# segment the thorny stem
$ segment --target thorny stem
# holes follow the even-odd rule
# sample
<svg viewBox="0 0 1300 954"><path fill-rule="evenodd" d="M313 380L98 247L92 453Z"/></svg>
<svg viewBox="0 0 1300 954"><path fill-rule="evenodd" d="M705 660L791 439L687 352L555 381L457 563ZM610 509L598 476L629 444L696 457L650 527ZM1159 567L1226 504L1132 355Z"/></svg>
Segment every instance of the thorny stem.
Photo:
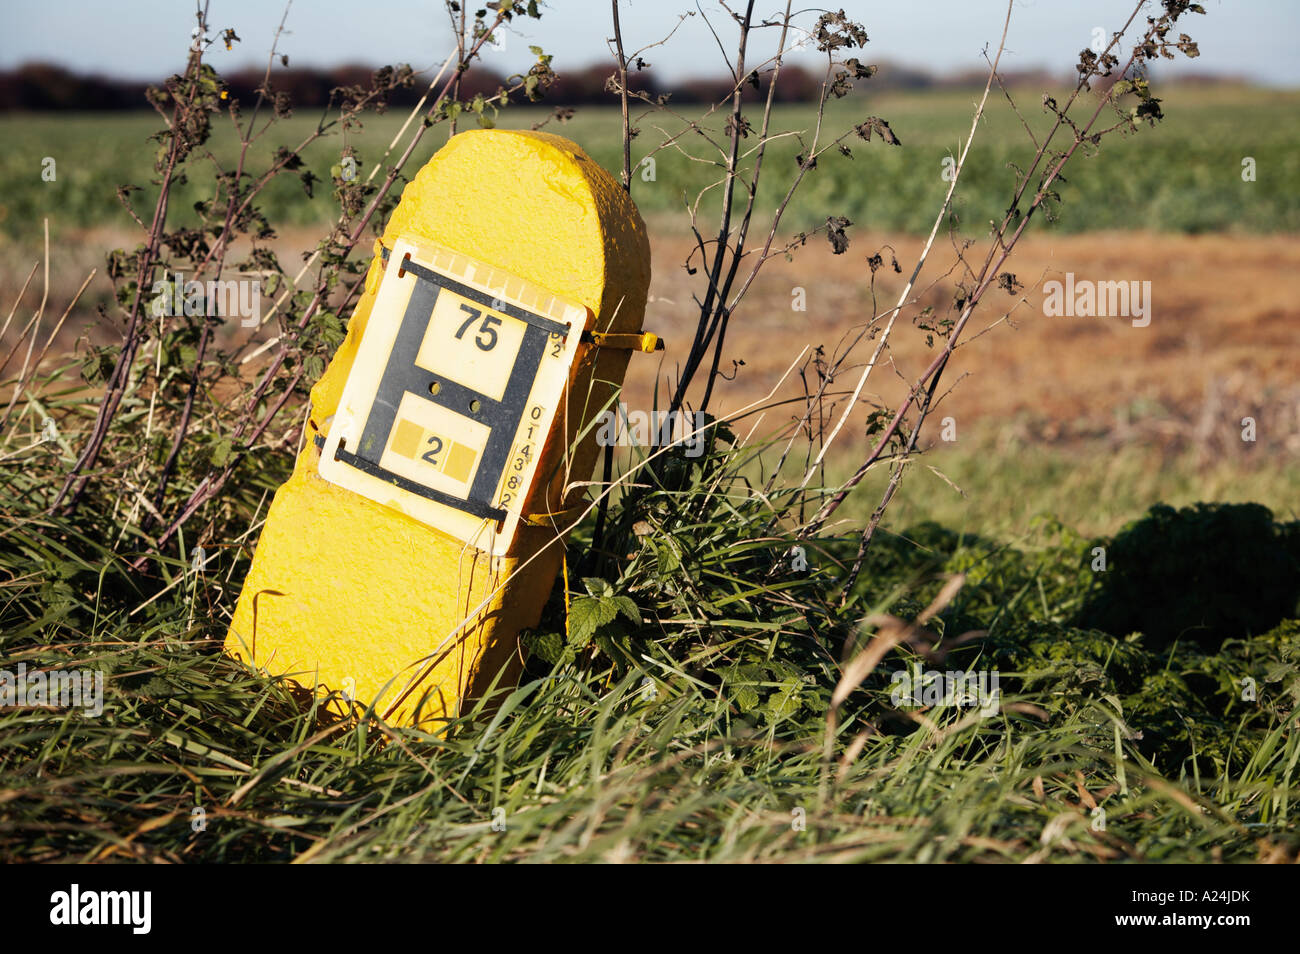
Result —
<svg viewBox="0 0 1300 954"><path fill-rule="evenodd" d="M630 195L632 170L630 146L631 138L627 81L627 61L622 40L618 4L618 0L611 0L613 28L621 109L622 168L621 183L624 191ZM596 515L590 550L594 574L599 575L610 496L606 495L601 497ZM608 443L602 450L602 482L607 486L612 479L614 447Z"/></svg>
<svg viewBox="0 0 1300 954"><path fill-rule="evenodd" d="M621 183L625 192L630 194L631 182L631 171L629 106L627 84L627 63L622 40L618 4L618 0L611 0L614 39L616 47L617 71L620 97L622 126L622 164Z"/></svg>
<svg viewBox="0 0 1300 954"><path fill-rule="evenodd" d="M1037 188L1034 198L1008 241L1004 239L1005 231L1015 216L1018 202L1035 170L1046 154L1052 138L1064 123L1064 116L1088 82L1099 71L1095 69L1082 77L1065 107L1057 112L1057 121L1037 151L1031 167L1023 176L1010 207L997 230L970 297L964 304L945 346L916 381L871 452L850 478L821 508L811 521L799 529L798 538L804 539L816 533L834 513L875 462L898 429L907 410L932 376L937 376L946 364L974 310L1006 261L1035 213L1047 197L1051 186L1080 145L1091 137L1091 132L1102 112L1111 101L1111 93L1101 97L1097 107L1083 128L1075 131L1074 141L1048 170ZM1140 2L1122 30L1113 35L1107 53L1128 29L1143 6ZM1137 43L1120 73L1121 77L1132 66L1142 46ZM925 415L921 414L914 430L918 431ZM1146 33L1147 39L1154 34L1154 24Z"/></svg>
<svg viewBox="0 0 1300 954"><path fill-rule="evenodd" d="M182 112L194 107L195 86L191 83L186 103L174 103L169 127L172 132L167 161L149 232L149 242L138 258L136 287L122 347L106 385L106 390L89 440L74 464L49 509L53 512L61 507L72 510L90 479L87 471L94 466L113 419L124 394L139 343L139 321L144 298L160 247L181 138L179 127ZM197 71L202 54L197 48L190 53L185 76L192 78ZM200 34L207 27L204 15L199 13Z"/></svg>
<svg viewBox="0 0 1300 954"><path fill-rule="evenodd" d="M709 286L700 307L701 319L697 326L693 343L668 410L669 419L683 406L687 389L706 351L712 332L706 337L707 316L713 315L715 295L725 311L725 299L718 293L718 282L729 245L731 216L737 179L736 169L741 135L743 89L746 72L744 67L746 50L754 3L750 0L741 21L736 64L733 72L736 80L732 95L732 108L730 120L730 148L728 153L721 219L712 266L709 271ZM732 254L738 257L741 249L737 248ZM751 191L751 204L754 195Z"/></svg>
<svg viewBox="0 0 1300 954"><path fill-rule="evenodd" d="M280 398L264 415L250 433L248 428L252 413L266 394L289 353L291 342L286 342L278 351L259 381L248 401L245 417L232 435L232 443L243 446L234 452L220 473L215 476L208 474L193 491L174 520L155 541L155 547L160 549L204 504L219 492L248 451L261 436L287 402L293 388L302 375L301 366ZM344 260L355 247L375 213L431 123L433 117L455 82L458 72L448 79L402 154L388 172L383 182L347 237L339 253ZM295 327L296 334L302 334L323 300L327 289L319 282L317 288ZM478 38L462 60L462 66L473 60L487 38L504 21L504 14L499 11L491 26Z"/></svg>

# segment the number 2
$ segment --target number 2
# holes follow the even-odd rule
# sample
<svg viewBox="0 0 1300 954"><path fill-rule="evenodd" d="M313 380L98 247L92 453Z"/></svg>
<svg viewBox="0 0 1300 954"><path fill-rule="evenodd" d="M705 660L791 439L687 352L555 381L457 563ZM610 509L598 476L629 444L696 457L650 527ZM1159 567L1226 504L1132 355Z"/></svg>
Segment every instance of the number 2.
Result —
<svg viewBox="0 0 1300 954"><path fill-rule="evenodd" d="M428 439L427 444L435 445L429 450L422 454L422 459L436 467L438 463L435 456L440 452L443 446L443 442L439 437L431 435Z"/></svg>
<svg viewBox="0 0 1300 954"><path fill-rule="evenodd" d="M459 308L469 314L469 318L460 326L455 335L456 340L462 339L463 335L476 320L483 319L475 339L475 343L479 349L486 352L494 348L498 340L498 335L495 326L501 324L501 319L491 315L483 315L481 311L466 304L461 304Z"/></svg>

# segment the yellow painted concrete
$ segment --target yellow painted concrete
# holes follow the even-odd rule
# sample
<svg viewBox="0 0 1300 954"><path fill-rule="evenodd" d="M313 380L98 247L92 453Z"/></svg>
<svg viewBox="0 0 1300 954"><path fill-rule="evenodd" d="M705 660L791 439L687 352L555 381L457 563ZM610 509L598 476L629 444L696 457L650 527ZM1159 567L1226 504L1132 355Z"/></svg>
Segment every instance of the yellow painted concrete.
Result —
<svg viewBox="0 0 1300 954"><path fill-rule="evenodd" d="M301 684L348 691L391 721L434 726L460 712L461 701L482 694L493 680L512 686L522 660L518 631L535 624L557 577L562 547L553 526L521 526L508 555L496 559L418 521L326 482L318 474L315 435L324 433L344 386L378 288L383 263L376 257L342 345L313 390L308 439L291 476L274 498L226 640L226 650L275 674L292 673ZM433 157L407 187L383 234L387 248L400 236L425 240L499 267L590 309L588 330L626 335L640 332L649 280L649 247L642 219L620 186L573 142L547 133L479 129L456 136ZM568 454L580 430L607 404L626 367L629 351L583 345L574 363L565 407L546 441L533 490L524 503L524 514L555 513L581 502L581 489L563 494L568 481L589 480L598 454L594 429ZM485 600L489 601L468 626L457 628Z"/></svg>

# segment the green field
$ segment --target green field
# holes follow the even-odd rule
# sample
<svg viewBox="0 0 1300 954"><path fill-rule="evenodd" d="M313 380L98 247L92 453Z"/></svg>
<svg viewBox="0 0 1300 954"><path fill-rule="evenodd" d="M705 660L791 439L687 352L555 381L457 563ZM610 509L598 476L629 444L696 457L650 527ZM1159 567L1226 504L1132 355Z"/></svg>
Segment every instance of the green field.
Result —
<svg viewBox="0 0 1300 954"><path fill-rule="evenodd" d="M1300 127L1295 123L1300 93L1237 87L1177 87L1164 91L1166 120L1126 141L1117 134L1104 140L1097 155L1071 164L1060 220L1050 227L1074 231L1094 229L1300 231ZM955 154L968 129L978 91L853 96L831 103L823 127L832 137L873 115L887 119L903 145L897 148L851 136L852 159L830 150L801 187L788 213L787 226L797 230L824 223L828 214L845 215L857 226L883 230L927 231L948 184L941 177L944 156ZM9 187L0 199L0 233L20 239L37 235L46 215L55 236L93 225L131 224L114 195L120 184L148 185L154 145L146 140L160 125L156 115L128 114L0 116L0 174ZM345 143L358 149L363 176L382 155L406 114L396 111L368 119L363 130L331 135L306 151L307 167L321 179L311 200L293 176L274 181L265 195L264 212L277 225L327 225L338 212L327 181ZM1008 163L1024 164L1033 151L1019 121L1002 98L992 98L958 193L957 210L967 231L979 233L987 220L1003 212L1014 178ZM720 174L717 167L668 149L657 154L654 182L637 180L633 192L645 216L678 213ZM546 127L576 140L609 170L621 164L616 109L588 107L563 126L553 122ZM760 200L769 209L788 184L801 148L793 137L772 144ZM279 145L297 145L313 128L316 118L298 115L276 126L256 148L261 162ZM632 158L636 163L681 122L664 114L638 118ZM809 140L815 116L807 106L778 108L773 130L800 131ZM512 107L497 117L502 127L526 128L547 118L548 109ZM1040 90L1017 92L1022 112L1037 132L1050 117L1040 105ZM238 142L219 122L209 147L220 162L231 164ZM411 173L443 142L444 131L433 129L414 157ZM179 214L204 194L202 183L192 181L180 191ZM681 145L695 157L710 157L708 143L686 136ZM1247 155L1257 161L1257 182L1242 182L1241 163ZM41 181L42 158L57 160L57 180ZM716 115L704 124L719 140L723 120ZM135 198L139 207L151 208L149 190ZM682 113L697 118L701 107L686 106Z"/></svg>

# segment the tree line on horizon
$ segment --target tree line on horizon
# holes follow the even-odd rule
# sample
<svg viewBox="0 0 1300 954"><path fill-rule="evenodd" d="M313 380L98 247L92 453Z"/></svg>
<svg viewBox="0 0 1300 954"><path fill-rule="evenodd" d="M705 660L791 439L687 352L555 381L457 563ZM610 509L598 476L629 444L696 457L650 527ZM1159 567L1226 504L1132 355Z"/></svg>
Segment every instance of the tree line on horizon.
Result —
<svg viewBox="0 0 1300 954"><path fill-rule="evenodd" d="M150 82L76 72L53 63L33 62L0 72L0 112L29 111L127 111L147 108L145 92ZM374 70L358 63L326 68L306 66L276 67L271 80L274 92L287 94L295 109L324 108L333 90L342 87L372 87ZM673 103L716 103L731 95L732 81L726 76L667 77L651 68L629 74L629 88L642 90L654 97L668 96ZM549 106L608 105L618 100L606 87L612 73L609 64L596 64L580 69L558 71L544 98ZM870 82L871 91L898 90L954 89L982 86L987 76L977 69L940 75L924 68L884 62ZM789 61L781 68L775 99L782 103L816 102L823 84L823 74ZM491 95L507 84L507 75L479 65L462 76L460 97L467 100L478 94ZM264 69L242 68L222 75L231 97L247 104L253 101L265 76ZM1003 73L1007 84L1053 87L1069 79L1041 69ZM415 105L424 89L418 81L413 87L393 91L388 103L397 107ZM746 84L745 95L756 99L766 95L766 76L757 89ZM1222 78L1198 77L1181 81L1222 82Z"/></svg>

